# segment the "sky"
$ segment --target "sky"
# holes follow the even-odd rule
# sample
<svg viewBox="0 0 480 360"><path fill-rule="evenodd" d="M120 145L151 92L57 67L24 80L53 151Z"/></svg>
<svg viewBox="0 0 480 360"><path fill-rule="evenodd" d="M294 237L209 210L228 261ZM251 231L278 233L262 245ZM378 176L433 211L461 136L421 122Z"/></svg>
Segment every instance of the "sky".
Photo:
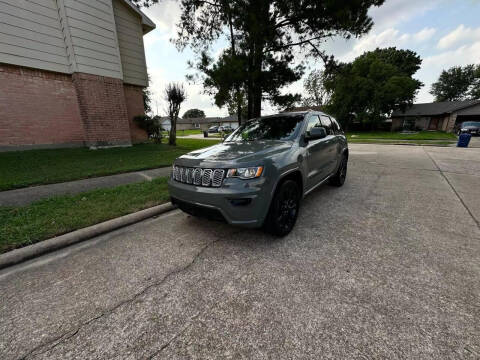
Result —
<svg viewBox="0 0 480 360"><path fill-rule="evenodd" d="M480 63L480 0L386 0L383 6L371 8L369 12L374 22L374 26L368 34L349 40L337 38L324 43L324 50L342 61L351 61L366 51L392 46L415 51L423 60L421 69L413 76L424 83L416 98L417 103L433 101L433 97L429 92L431 84L437 80L442 70L453 66ZM169 40L175 36L177 23L180 16L180 10L175 0L165 0L159 4L143 10L158 27L144 38L148 70L151 78L150 88L153 94L153 111L162 115L166 115L166 104L164 100L164 88L168 82L184 83L188 98L182 106L181 114L191 108L198 108L204 111L207 116L228 116L226 108L219 109L213 102L213 98L203 93L201 84L187 83L185 76L192 73L187 61L196 59L189 48L180 53ZM303 79L287 87L285 91L303 93ZM322 68L320 59L308 59L306 63L308 70ZM262 114L276 113L277 109L265 103L262 110ZM220 53L224 43L220 42L212 48L212 55Z"/></svg>

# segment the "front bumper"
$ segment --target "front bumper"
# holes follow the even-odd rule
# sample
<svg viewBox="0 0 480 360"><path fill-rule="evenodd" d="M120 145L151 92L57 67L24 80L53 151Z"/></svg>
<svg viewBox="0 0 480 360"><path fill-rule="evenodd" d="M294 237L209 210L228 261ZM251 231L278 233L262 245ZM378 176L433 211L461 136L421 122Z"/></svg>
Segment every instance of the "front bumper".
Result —
<svg viewBox="0 0 480 360"><path fill-rule="evenodd" d="M269 209L271 196L271 187L266 178L262 177L261 178L249 180L243 180L235 178L229 178L225 179L222 186L217 188L197 186L189 184L181 183L170 178L168 182L169 192L173 203L175 203L183 210L191 214L216 219L215 213L220 214L226 222L233 225L237 225L254 228L262 226Z"/></svg>

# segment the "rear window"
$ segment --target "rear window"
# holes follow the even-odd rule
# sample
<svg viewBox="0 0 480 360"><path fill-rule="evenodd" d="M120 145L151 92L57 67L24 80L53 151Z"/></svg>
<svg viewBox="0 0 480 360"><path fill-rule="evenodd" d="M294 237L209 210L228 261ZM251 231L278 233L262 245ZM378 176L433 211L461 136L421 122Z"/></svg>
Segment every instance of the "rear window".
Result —
<svg viewBox="0 0 480 360"><path fill-rule="evenodd" d="M480 122L466 122L462 123L462 126L467 126L480 127Z"/></svg>

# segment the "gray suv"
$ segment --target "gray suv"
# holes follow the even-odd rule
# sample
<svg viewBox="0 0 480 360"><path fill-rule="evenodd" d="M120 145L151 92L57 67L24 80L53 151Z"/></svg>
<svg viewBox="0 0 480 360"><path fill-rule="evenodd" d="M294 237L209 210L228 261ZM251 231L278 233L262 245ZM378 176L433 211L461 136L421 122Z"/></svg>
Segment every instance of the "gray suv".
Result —
<svg viewBox="0 0 480 360"><path fill-rule="evenodd" d="M168 183L172 203L191 215L225 221L230 224L251 227L263 227L274 235L283 236L289 233L294 226L298 215L301 199L317 187L327 181L334 186L342 186L346 177L348 157L348 147L346 138L336 120L325 113L309 111L285 113L263 117L249 121L241 126L226 138L223 143L189 153L176 159L173 165L172 175Z"/></svg>

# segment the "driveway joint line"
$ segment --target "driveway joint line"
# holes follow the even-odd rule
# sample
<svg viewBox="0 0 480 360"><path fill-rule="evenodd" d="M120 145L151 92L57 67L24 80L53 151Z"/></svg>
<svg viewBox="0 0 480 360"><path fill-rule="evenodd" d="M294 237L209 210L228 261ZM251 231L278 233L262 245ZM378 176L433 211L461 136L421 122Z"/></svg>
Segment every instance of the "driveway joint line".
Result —
<svg viewBox="0 0 480 360"><path fill-rule="evenodd" d="M179 274L189 269L206 250L212 245L223 240L224 239L220 237L204 245L200 250L186 266L172 271L166 275L161 280L147 286L132 297L117 304L109 309L81 324L75 329L67 332L62 335L51 340L43 344L37 346L18 359L19 360L24 360L32 356L40 355L46 353L65 341L77 335L82 328L89 325L99 319L114 312L116 310L124 305L134 302L138 297L144 294L149 290L155 287L161 286L164 283L171 277ZM44 351L35 353L36 351L46 347L54 343L55 344ZM165 345L161 350L166 347ZM177 334L181 336L181 333Z"/></svg>
<svg viewBox="0 0 480 360"><path fill-rule="evenodd" d="M461 203L474 221L479 229L480 229L480 221L476 219L474 215L470 210L459 194L444 173L430 154L423 147L423 149L427 155L431 160L447 183L453 191Z"/></svg>
<svg viewBox="0 0 480 360"><path fill-rule="evenodd" d="M151 181L153 180L153 178L142 172L139 172L139 175L146 179L146 180Z"/></svg>

